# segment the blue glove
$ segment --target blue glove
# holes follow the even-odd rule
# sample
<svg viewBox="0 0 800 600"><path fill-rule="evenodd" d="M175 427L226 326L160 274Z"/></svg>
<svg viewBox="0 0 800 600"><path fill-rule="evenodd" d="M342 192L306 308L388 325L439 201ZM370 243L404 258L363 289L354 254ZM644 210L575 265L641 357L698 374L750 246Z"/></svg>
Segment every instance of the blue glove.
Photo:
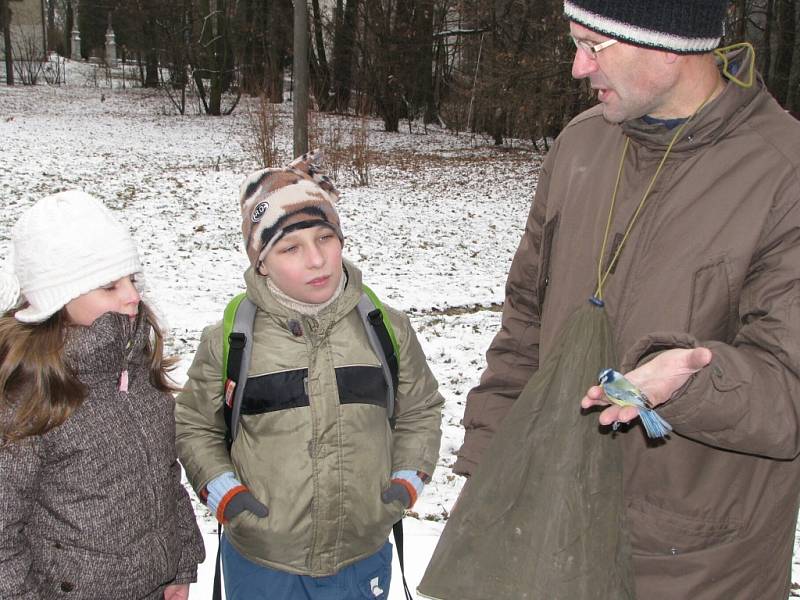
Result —
<svg viewBox="0 0 800 600"><path fill-rule="evenodd" d="M226 472L210 481L206 487L206 503L219 522L224 524L245 510L261 518L268 516L269 512L268 508L254 497L247 487L240 483L232 472Z"/></svg>
<svg viewBox="0 0 800 600"><path fill-rule="evenodd" d="M668 434L672 429L671 425L656 412L644 394L620 373L612 369L604 369L598 376L599 383L609 401L621 407L632 406L636 407L647 434L651 438L661 438Z"/></svg>

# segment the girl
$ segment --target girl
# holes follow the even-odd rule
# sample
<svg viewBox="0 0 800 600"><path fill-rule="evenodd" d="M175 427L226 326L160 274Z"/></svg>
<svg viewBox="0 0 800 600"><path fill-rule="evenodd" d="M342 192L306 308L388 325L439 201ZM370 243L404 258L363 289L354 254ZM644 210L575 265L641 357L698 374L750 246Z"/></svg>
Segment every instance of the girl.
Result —
<svg viewBox="0 0 800 600"><path fill-rule="evenodd" d="M342 233L334 204L339 196L329 180L317 173L314 156L305 155L284 169L269 169L252 174L241 186L242 229L251 266L245 274L248 298L256 305L251 357L244 392L238 432L229 454L223 415L222 328L219 324L205 330L176 410L179 453L193 485L226 529L220 544L227 600L351 600L355 598L387 599L391 567L391 545L386 541L392 526L415 501L438 459L442 398L407 316L385 306L399 345L399 369L393 416L388 414L385 379L379 358L372 350L356 307L362 294L361 272L342 257Z"/></svg>
<svg viewBox="0 0 800 600"><path fill-rule="evenodd" d="M184 600L205 553L190 501L183 486L174 448L173 398L166 372L172 363L163 358L163 338L152 313L140 299L134 277L141 269L136 248L129 234L96 199L75 190L45 197L24 213L12 230L14 275L6 275L0 290L4 313L0 320L0 598L11 600L66 598L77 600Z"/></svg>

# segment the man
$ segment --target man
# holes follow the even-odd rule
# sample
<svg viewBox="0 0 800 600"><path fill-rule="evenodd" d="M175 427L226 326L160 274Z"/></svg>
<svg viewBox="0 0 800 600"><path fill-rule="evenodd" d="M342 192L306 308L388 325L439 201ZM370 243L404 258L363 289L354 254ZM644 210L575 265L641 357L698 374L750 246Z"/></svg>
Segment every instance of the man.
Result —
<svg viewBox="0 0 800 600"><path fill-rule="evenodd" d="M508 278L502 325L487 354L488 367L467 401L464 421L467 434L454 471L470 476L506 413L552 347L566 317L588 298L601 299L610 318L621 369L674 428L667 440L649 443L638 423L636 409L608 406L599 388L593 386L580 403L584 409L602 405L600 425L621 424L615 440L622 445L624 498L638 598L645 599L787 598L800 485L800 157L800 125L778 106L757 76L748 88L754 58L751 51L723 53L730 62L722 73L712 52L721 40L726 0L565 0L564 8L576 46L572 76L586 79L597 92L599 104L574 119L559 136L542 167L535 200Z"/></svg>

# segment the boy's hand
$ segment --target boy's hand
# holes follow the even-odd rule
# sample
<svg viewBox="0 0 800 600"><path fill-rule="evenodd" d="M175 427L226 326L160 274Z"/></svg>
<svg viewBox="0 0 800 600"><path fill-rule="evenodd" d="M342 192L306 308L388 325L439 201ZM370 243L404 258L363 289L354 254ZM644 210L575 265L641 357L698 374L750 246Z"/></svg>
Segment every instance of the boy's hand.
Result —
<svg viewBox="0 0 800 600"><path fill-rule="evenodd" d="M390 486L382 492L381 497L382 501L386 504L399 500L408 510L414 505L425 484L431 478L425 473L420 471L403 470L392 473Z"/></svg>
<svg viewBox="0 0 800 600"><path fill-rule="evenodd" d="M245 489L237 493L228 501L223 514L225 521L229 521L242 512L246 510L250 512L257 517L263 518L268 516L269 512L268 508L254 497L249 490Z"/></svg>
<svg viewBox="0 0 800 600"><path fill-rule="evenodd" d="M201 493L201 497L216 517L219 522L224 524L240 513L246 510L261 518L268 516L269 512L268 508L253 496L249 489L238 480L232 472L225 472L212 480L206 485L205 494Z"/></svg>

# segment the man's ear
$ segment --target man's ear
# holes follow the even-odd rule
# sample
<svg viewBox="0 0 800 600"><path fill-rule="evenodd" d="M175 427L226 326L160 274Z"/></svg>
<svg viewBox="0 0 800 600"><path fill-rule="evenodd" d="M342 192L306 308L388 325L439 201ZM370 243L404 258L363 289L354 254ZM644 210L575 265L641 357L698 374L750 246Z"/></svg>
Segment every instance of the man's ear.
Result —
<svg viewBox="0 0 800 600"><path fill-rule="evenodd" d="M679 59L681 55L674 53L664 51L664 62L667 64L675 64Z"/></svg>

